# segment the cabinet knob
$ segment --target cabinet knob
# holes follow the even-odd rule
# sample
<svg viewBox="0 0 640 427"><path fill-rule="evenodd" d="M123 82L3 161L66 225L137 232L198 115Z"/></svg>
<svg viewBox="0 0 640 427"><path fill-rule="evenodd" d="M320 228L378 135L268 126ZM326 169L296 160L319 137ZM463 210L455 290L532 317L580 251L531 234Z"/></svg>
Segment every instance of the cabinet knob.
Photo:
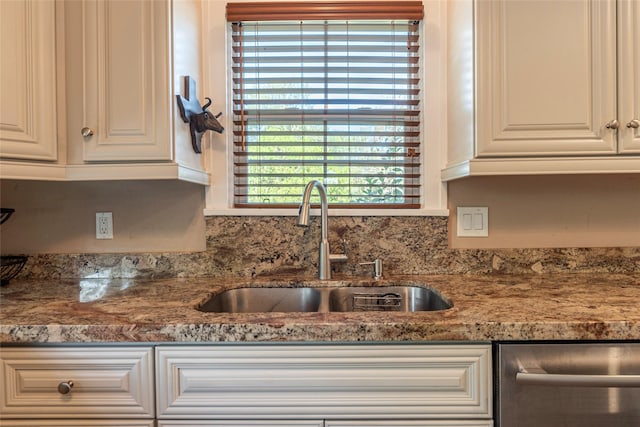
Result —
<svg viewBox="0 0 640 427"><path fill-rule="evenodd" d="M627 123L626 126L628 128L638 129L640 126L640 120L636 119L634 119Z"/></svg>
<svg viewBox="0 0 640 427"><path fill-rule="evenodd" d="M604 126L609 129L615 130L619 128L619 123L616 119L610 121Z"/></svg>
<svg viewBox="0 0 640 427"><path fill-rule="evenodd" d="M81 133L84 138L89 137L93 135L94 135L94 131L90 128L86 127L84 127L81 129Z"/></svg>
<svg viewBox="0 0 640 427"><path fill-rule="evenodd" d="M70 393L72 388L74 384L73 381L68 381L59 383L57 389L60 394L66 394Z"/></svg>

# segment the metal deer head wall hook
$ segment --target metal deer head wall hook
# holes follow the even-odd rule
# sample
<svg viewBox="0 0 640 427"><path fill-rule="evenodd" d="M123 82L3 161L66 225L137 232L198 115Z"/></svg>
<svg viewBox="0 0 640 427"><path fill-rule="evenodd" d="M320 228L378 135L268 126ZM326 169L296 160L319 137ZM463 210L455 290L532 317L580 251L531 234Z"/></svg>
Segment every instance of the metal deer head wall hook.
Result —
<svg viewBox="0 0 640 427"><path fill-rule="evenodd" d="M215 115L211 114L207 109L212 103L211 99L206 96L207 103L201 106L196 96L196 82L189 76L184 76L184 86L185 96L177 95L176 96L181 117L185 123L189 123L192 144L193 148L196 153L201 153L201 139L203 134L208 130L212 130L221 134L225 128L218 122L217 118L221 116L222 112Z"/></svg>

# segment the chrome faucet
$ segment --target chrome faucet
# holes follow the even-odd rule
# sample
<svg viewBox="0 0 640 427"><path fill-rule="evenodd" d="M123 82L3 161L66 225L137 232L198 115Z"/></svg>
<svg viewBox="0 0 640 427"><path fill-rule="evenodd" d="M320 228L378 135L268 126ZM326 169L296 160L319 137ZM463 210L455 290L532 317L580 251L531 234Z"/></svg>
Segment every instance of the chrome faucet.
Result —
<svg viewBox="0 0 640 427"><path fill-rule="evenodd" d="M326 192L326 188L320 181L312 180L306 186L302 196L302 201L299 208L298 225L306 227L309 225L310 203L310 199L313 188L317 188L320 196L321 204L321 240L319 246L319 280L327 280L331 279L331 261L339 261L343 262L347 260L347 254L331 254L328 238L328 205Z"/></svg>

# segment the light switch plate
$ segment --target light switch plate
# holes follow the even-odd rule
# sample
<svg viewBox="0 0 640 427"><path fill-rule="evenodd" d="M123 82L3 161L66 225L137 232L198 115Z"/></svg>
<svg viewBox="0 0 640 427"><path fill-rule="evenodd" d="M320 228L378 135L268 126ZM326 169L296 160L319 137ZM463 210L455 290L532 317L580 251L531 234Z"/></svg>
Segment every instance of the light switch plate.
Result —
<svg viewBox="0 0 640 427"><path fill-rule="evenodd" d="M457 207L457 237L488 237L488 207Z"/></svg>

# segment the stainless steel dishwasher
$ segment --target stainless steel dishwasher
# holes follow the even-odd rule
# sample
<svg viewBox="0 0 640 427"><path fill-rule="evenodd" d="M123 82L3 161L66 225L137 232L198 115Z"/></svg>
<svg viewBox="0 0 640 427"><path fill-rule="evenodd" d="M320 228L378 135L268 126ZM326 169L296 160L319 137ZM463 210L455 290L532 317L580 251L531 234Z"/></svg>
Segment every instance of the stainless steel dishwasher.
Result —
<svg viewBox="0 0 640 427"><path fill-rule="evenodd" d="M497 398L496 419L498 427L640 427L640 342L627 343L497 343Z"/></svg>

